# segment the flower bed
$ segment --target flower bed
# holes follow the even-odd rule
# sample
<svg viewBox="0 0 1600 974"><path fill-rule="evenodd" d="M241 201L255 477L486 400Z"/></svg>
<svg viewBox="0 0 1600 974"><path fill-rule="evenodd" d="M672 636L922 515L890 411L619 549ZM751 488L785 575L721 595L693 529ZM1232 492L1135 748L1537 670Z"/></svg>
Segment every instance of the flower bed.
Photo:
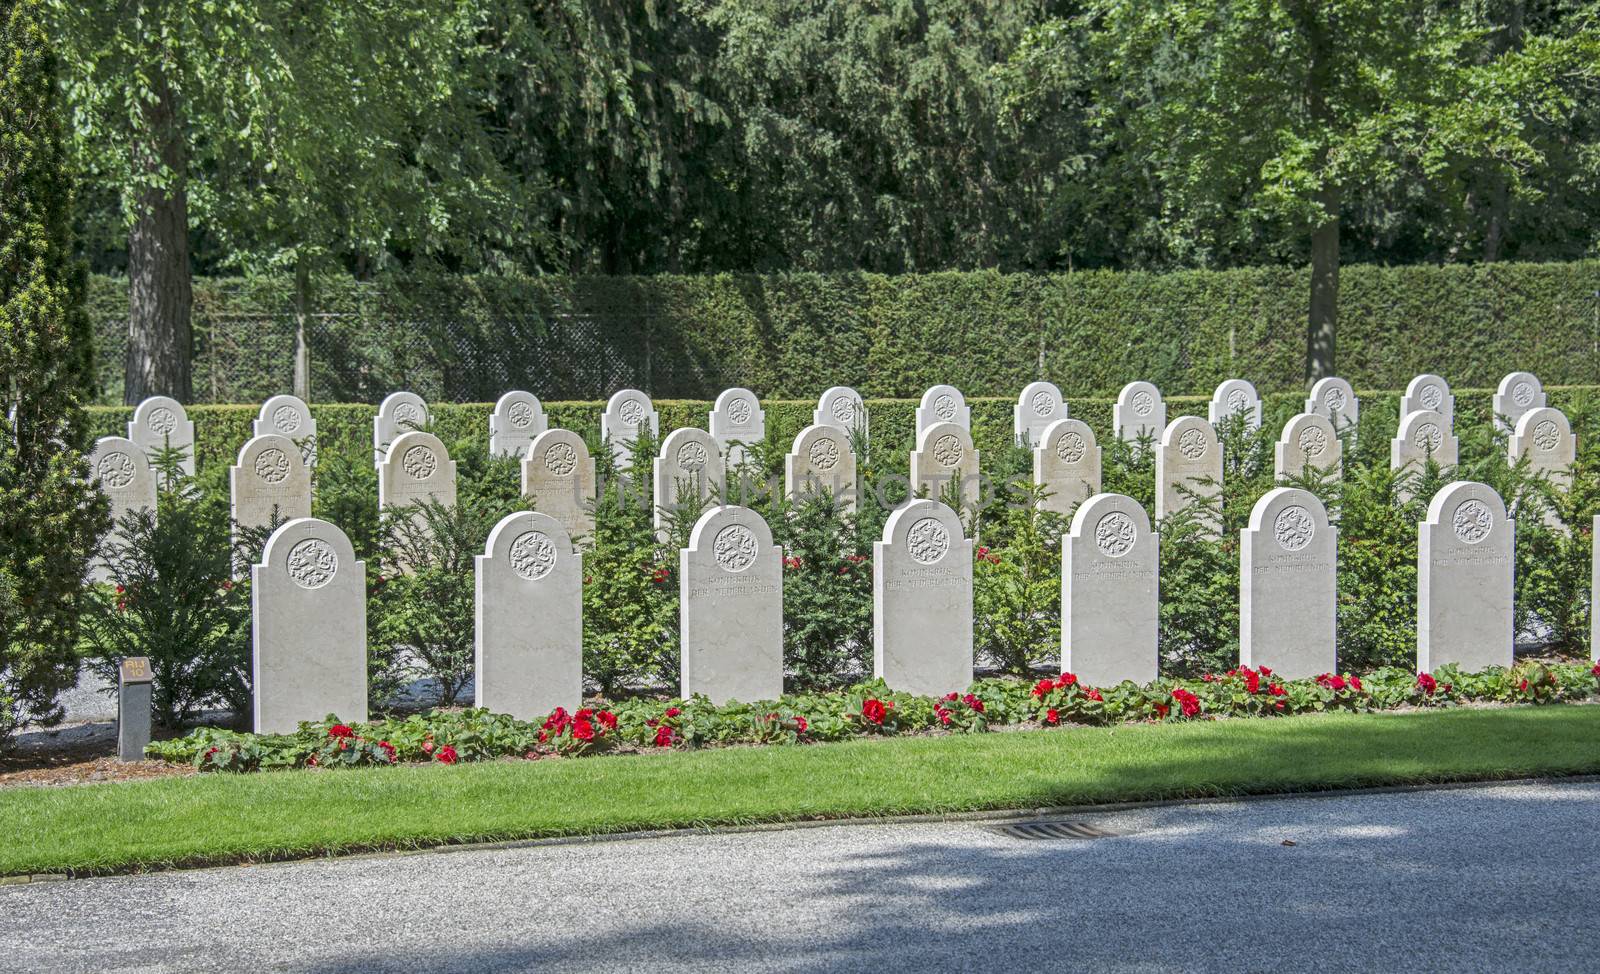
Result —
<svg viewBox="0 0 1600 974"><path fill-rule="evenodd" d="M1090 687L1070 673L1029 683L1010 679L980 679L968 692L926 697L892 691L876 680L841 691L787 696L776 701L716 706L706 699L599 702L571 713L560 707L542 721L524 721L483 709L443 710L349 726L333 716L285 735L255 735L210 728L147 746L149 757L192 764L202 770L243 772L279 768L335 768L425 762L447 764L505 758L575 757L620 750L642 751L744 744L791 745L906 733L981 733L997 726L1060 726L1284 716L1336 710L1364 712L1413 707L1449 707L1471 702L1544 704L1600 697L1600 664L1526 662L1514 668L1465 673L1448 666L1426 675L1388 667L1363 676L1328 673L1311 679L1281 680L1268 668L1243 667L1191 681L1160 680L1145 686Z"/></svg>

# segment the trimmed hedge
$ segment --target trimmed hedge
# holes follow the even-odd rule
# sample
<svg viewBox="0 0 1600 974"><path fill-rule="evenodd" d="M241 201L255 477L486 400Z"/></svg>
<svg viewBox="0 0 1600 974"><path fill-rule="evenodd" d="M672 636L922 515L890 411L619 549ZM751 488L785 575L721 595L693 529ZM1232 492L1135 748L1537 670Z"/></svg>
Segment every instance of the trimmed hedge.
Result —
<svg viewBox="0 0 1600 974"><path fill-rule="evenodd" d="M1132 378L1151 380L1170 395L1203 395L1229 376L1248 376L1264 393L1302 387L1308 272L1282 267L1163 274L1098 271L1045 276L992 273L666 276L622 278L394 276L368 284L335 278L318 283L310 337L314 400L375 403L394 388L411 388L432 400L482 401L519 387L549 399L592 399L629 385L661 397L712 398L727 386L744 385L774 399L808 398L830 383L850 385L875 398L911 398L936 381L953 381L971 397L1008 395L1041 376L1056 382L1068 396L1109 397ZM1360 387L1399 389L1417 372L1438 372L1460 386L1488 387L1511 368L1535 371L1548 385L1600 384L1600 259L1567 263L1384 267L1358 265L1341 269L1338 372ZM258 401L291 387L294 326L291 289L285 279L196 281L196 401ZM108 402L120 397L126 282L97 277L91 302L98 333L98 372Z"/></svg>

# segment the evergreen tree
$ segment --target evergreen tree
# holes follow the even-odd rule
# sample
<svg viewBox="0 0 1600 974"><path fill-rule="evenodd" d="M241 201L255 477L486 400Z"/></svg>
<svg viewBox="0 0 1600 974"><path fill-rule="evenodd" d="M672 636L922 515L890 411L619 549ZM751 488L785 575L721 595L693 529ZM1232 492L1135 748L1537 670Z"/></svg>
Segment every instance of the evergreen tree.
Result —
<svg viewBox="0 0 1600 974"><path fill-rule="evenodd" d="M40 0L0 0L0 398L0 596L0 747L4 747L19 723L60 719L57 694L76 683L78 664L74 649L88 559L107 518L105 504L85 481L87 428L77 399L89 385L89 346L81 270L72 262L71 193L56 80L56 60L41 22Z"/></svg>

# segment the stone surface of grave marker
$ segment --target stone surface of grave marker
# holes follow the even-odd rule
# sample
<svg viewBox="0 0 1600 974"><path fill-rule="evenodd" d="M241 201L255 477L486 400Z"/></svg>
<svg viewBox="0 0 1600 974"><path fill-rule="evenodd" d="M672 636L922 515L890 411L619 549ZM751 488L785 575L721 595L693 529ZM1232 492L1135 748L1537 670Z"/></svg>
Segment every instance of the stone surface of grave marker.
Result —
<svg viewBox="0 0 1600 974"><path fill-rule="evenodd" d="M1206 421L1196 416L1183 416L1172 421L1163 433L1156 455L1156 517L1159 522L1208 497L1220 499L1223 473L1222 453L1215 429ZM1201 515L1200 522L1211 536L1220 537L1221 525L1220 511Z"/></svg>
<svg viewBox="0 0 1600 974"><path fill-rule="evenodd" d="M1081 420L1063 419L1052 423L1042 435L1042 441L1033 450L1033 482L1049 490L1049 495L1038 503L1039 509L1070 515L1080 503L1100 492L1102 473L1101 449L1092 429Z"/></svg>
<svg viewBox="0 0 1600 974"><path fill-rule="evenodd" d="M1416 376L1409 382L1400 404L1399 415L1402 419L1413 412L1428 411L1439 413L1445 419L1444 428L1453 430L1454 398L1446 381L1438 375L1425 373Z"/></svg>
<svg viewBox="0 0 1600 974"><path fill-rule="evenodd" d="M1125 442L1136 443L1144 436L1150 437L1153 446L1158 444L1167 424L1166 415L1166 404L1157 387L1149 382L1137 381L1126 384L1122 389L1113 408L1113 423L1117 436Z"/></svg>
<svg viewBox="0 0 1600 974"><path fill-rule="evenodd" d="M1220 427L1223 421L1243 412L1250 429L1258 429L1262 423L1262 402L1252 383L1242 379L1228 379L1217 386L1209 405L1209 420L1213 427Z"/></svg>
<svg viewBox="0 0 1600 974"><path fill-rule="evenodd" d="M456 503L456 465L441 440L432 433L414 431L401 434L393 443L379 469L379 494L380 508L409 506L431 500L450 507Z"/></svg>
<svg viewBox="0 0 1600 974"><path fill-rule="evenodd" d="M367 719L366 579L364 563L357 560L348 538L338 527L318 519L302 518L281 526L267 541L261 563L252 567L252 610L253 730L257 733L292 733L300 721L322 721L330 712L349 724Z"/></svg>
<svg viewBox="0 0 1600 974"><path fill-rule="evenodd" d="M934 696L967 689L973 678L973 542L963 538L960 517L946 505L926 499L908 501L889 515L881 541L874 542L874 675L896 690Z"/></svg>
<svg viewBox="0 0 1600 974"><path fill-rule="evenodd" d="M1343 434L1347 428L1356 427L1359 421L1359 400L1348 381L1337 377L1325 377L1317 381L1312 387L1307 399L1304 411L1328 418L1337 432Z"/></svg>
<svg viewBox="0 0 1600 974"><path fill-rule="evenodd" d="M1038 445L1045 430L1055 421L1069 418L1068 404L1057 386L1050 382L1038 381L1025 386L1013 408L1015 445L1030 448Z"/></svg>
<svg viewBox="0 0 1600 974"><path fill-rule="evenodd" d="M940 423L950 423L971 432L970 410L962 393L952 385L936 384L925 391L915 412L916 428L918 436L930 426Z"/></svg>
<svg viewBox="0 0 1600 974"><path fill-rule="evenodd" d="M278 523L311 516L312 496L311 473L294 441L282 434L261 434L246 442L229 472L231 511L236 543L241 529L272 527L275 515Z"/></svg>
<svg viewBox="0 0 1600 974"><path fill-rule="evenodd" d="M1253 507L1248 526L1240 531L1240 657L1242 666L1257 668L1266 665L1284 679L1308 678L1336 671L1337 529L1330 524L1324 505L1314 494L1298 488L1278 487L1266 493Z"/></svg>
<svg viewBox="0 0 1600 974"><path fill-rule="evenodd" d="M125 514L137 510L155 511L157 490L155 474L143 450L131 440L123 437L106 437L98 439L89 457L90 480L109 501L112 527L102 542L105 547L120 546L120 535L117 526ZM112 577L104 560L97 556L91 563L89 578L95 582L106 582Z"/></svg>
<svg viewBox="0 0 1600 974"><path fill-rule="evenodd" d="M374 465L380 465L394 441L404 433L421 429L431 422L427 403L417 394L406 391L393 392L383 400L374 421Z"/></svg>
<svg viewBox="0 0 1600 974"><path fill-rule="evenodd" d="M719 506L706 511L695 524L688 547L680 550L681 696L703 694L717 704L777 699L783 692L782 549L773 543L768 525L757 513L741 506Z"/></svg>
<svg viewBox="0 0 1600 974"><path fill-rule="evenodd" d="M582 701L582 559L562 524L547 514L523 511L507 515L490 532L483 555L475 556L475 705L524 720L541 720L558 706L575 712Z"/></svg>
<svg viewBox="0 0 1600 974"><path fill-rule="evenodd" d="M757 396L747 388L735 387L723 391L717 398L709 415L709 430L730 470L744 463L749 456L748 447L765 439L765 413Z"/></svg>
<svg viewBox="0 0 1600 974"><path fill-rule="evenodd" d="M1510 668L1513 661L1513 560L1514 526L1507 516L1501 498L1486 484L1458 480L1441 489L1430 501L1425 521L1418 525L1418 671L1430 672L1449 662L1471 672L1493 665Z"/></svg>
<svg viewBox="0 0 1600 974"><path fill-rule="evenodd" d="M1559 410L1546 406L1531 408L1519 418L1515 431L1508 440L1509 460L1514 463L1523 458L1528 459L1530 472L1543 475L1553 484L1564 490L1571 486L1571 470L1576 458L1576 439L1564 414Z"/></svg>
<svg viewBox="0 0 1600 974"><path fill-rule="evenodd" d="M307 404L296 396L288 395L275 395L266 400L252 426L254 436L275 434L287 437L297 445L303 458L308 465L314 467L316 462L316 422Z"/></svg>
<svg viewBox="0 0 1600 974"><path fill-rule="evenodd" d="M548 421L541 402L535 395L524 391L510 391L501 396L489 419L491 456L525 456L535 438L548 429Z"/></svg>
<svg viewBox="0 0 1600 974"><path fill-rule="evenodd" d="M1530 410L1548 406L1547 398L1539 379L1530 372L1512 372L1503 377L1493 398L1496 428L1508 433L1515 430L1521 417Z"/></svg>
<svg viewBox="0 0 1600 974"><path fill-rule="evenodd" d="M634 445L642 430L647 430L652 438L659 440L659 415L649 397L639 390L623 389L612 395L601 418L601 430L602 440L609 443L614 462L620 470L630 467L633 461Z"/></svg>
<svg viewBox="0 0 1600 974"><path fill-rule="evenodd" d="M1303 413L1295 416L1285 426L1282 434L1274 449L1276 478L1280 481L1304 476L1308 467L1337 479L1342 476L1342 444L1336 432L1334 422L1324 415L1312 413Z"/></svg>
<svg viewBox="0 0 1600 974"><path fill-rule="evenodd" d="M153 396L139 403L128 426L128 438L139 446L153 464L159 451L165 448L183 451L184 456L179 466L186 475L193 476L196 471L194 451L194 426L187 416L185 407L174 399L164 396Z"/></svg>
<svg viewBox="0 0 1600 974"><path fill-rule="evenodd" d="M1063 536L1061 668L1091 686L1110 687L1127 680L1145 685L1158 677L1158 539L1141 504L1124 494L1097 494L1076 509L1069 531Z"/></svg>
<svg viewBox="0 0 1600 974"><path fill-rule="evenodd" d="M926 490L929 499L942 501L953 483L960 492L962 511L972 511L976 509L981 485L978 480L979 456L968 431L953 423L940 422L924 429L918 437L917 448L910 453L910 482L912 491Z"/></svg>
<svg viewBox="0 0 1600 974"><path fill-rule="evenodd" d="M669 434L661 445L661 454L653 461L653 525L663 538L675 514L698 520L700 513L713 498L722 496L725 490L725 466L716 442L707 432L696 428L680 428ZM691 491L697 507L680 511L680 505L690 503L683 495Z"/></svg>
<svg viewBox="0 0 1600 974"><path fill-rule="evenodd" d="M153 672L148 657L125 657L120 662L118 672L118 759L122 762L137 762L145 759L145 747L151 742Z"/></svg>
<svg viewBox="0 0 1600 974"><path fill-rule="evenodd" d="M1441 468L1452 467L1458 463L1458 440L1452 431L1448 420L1440 413L1424 410L1405 415L1396 437L1391 442L1391 470L1411 474L1410 480L1423 472L1429 457ZM1401 486L1399 492L1403 498L1410 499L1413 486L1408 483Z"/></svg>
<svg viewBox="0 0 1600 974"><path fill-rule="evenodd" d="M843 510L854 513L857 503L856 463L848 434L833 426L811 425L799 433L785 459L785 487L787 499L792 503L802 503L805 498L825 491L831 493Z"/></svg>
<svg viewBox="0 0 1600 974"><path fill-rule="evenodd" d="M813 414L813 425L832 426L848 434L859 428L865 436L870 422L863 398L851 387L835 386L824 391Z"/></svg>
<svg viewBox="0 0 1600 974"><path fill-rule="evenodd" d="M575 542L582 543L594 533L593 503L596 497L596 465L583 438L571 430L550 429L536 437L522 463L522 494L531 500L535 509L556 519Z"/></svg>

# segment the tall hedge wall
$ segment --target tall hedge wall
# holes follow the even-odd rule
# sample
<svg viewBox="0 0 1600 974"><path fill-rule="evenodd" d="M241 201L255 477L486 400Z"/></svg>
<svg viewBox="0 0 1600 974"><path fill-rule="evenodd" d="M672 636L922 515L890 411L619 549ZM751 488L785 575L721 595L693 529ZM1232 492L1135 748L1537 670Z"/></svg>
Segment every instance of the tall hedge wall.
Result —
<svg viewBox="0 0 1600 974"><path fill-rule="evenodd" d="M393 389L410 388L435 401L490 401L509 388L525 388L546 399L599 399L626 385L662 398L710 399L727 386L742 385L774 399L809 399L832 384L852 385L871 398L909 398L934 382L953 382L971 397L1006 396L1039 377L1056 382L1068 396L1112 396L1127 380L1150 379L1170 395L1204 395L1225 377L1246 376L1265 393L1302 386L1308 277L1302 270L1260 268L1217 272L1014 275L971 273L889 276L863 274L620 278L392 277L364 285L343 279L320 282L311 329L314 401L376 402ZM1492 386L1511 369L1533 370L1549 385L1600 383L1600 260L1569 263L1344 268L1341 277L1338 371L1359 387L1399 389L1417 372L1438 372L1458 386ZM283 280L214 280L196 282L197 402L256 402L290 388L294 329L291 292ZM119 401L125 306L125 283L102 277L93 290L106 401Z"/></svg>

